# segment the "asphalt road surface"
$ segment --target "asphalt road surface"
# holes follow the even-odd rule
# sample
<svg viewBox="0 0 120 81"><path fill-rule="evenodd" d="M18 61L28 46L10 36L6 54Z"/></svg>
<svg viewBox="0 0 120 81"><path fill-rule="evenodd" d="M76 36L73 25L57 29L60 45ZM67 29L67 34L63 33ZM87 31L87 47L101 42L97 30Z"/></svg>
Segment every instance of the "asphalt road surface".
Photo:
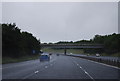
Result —
<svg viewBox="0 0 120 81"><path fill-rule="evenodd" d="M55 54L51 55L50 61L42 62L39 61L39 59L35 60L28 61L16 63L6 64L2 65L2 79L90 79L91 81L95 81L95 79L120 79L120 68L119 68L112 66L96 62L80 58L76 57L61 55L58 56Z"/></svg>
<svg viewBox="0 0 120 81"><path fill-rule="evenodd" d="M116 60L120 61L120 57L116 57L108 56L101 56L97 57L94 55L95 56L91 55L87 56L84 54L69 54L67 55L79 56L89 57L96 58L100 58L104 60Z"/></svg>

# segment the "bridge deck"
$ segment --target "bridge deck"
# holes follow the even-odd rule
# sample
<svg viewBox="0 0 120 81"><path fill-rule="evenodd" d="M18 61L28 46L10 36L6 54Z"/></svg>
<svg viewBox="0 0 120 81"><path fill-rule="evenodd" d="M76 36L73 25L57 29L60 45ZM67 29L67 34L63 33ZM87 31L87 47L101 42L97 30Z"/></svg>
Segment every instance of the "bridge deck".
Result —
<svg viewBox="0 0 120 81"><path fill-rule="evenodd" d="M104 48L104 45L100 44L41 44L41 47L44 48Z"/></svg>

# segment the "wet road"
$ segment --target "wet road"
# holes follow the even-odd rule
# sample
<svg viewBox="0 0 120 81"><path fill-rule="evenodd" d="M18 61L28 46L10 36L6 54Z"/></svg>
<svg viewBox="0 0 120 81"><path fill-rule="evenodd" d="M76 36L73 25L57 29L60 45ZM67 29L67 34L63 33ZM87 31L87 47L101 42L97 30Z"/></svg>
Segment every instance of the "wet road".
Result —
<svg viewBox="0 0 120 81"><path fill-rule="evenodd" d="M5 63L2 67L2 78L5 79L88 79L92 81L95 81L95 79L118 79L120 78L119 73L120 75L120 69L116 67L114 67L104 64L88 60L76 57L61 55L58 56L53 54L51 57L50 61L42 62L39 61L39 59L35 60L28 61L16 63L6 64Z"/></svg>

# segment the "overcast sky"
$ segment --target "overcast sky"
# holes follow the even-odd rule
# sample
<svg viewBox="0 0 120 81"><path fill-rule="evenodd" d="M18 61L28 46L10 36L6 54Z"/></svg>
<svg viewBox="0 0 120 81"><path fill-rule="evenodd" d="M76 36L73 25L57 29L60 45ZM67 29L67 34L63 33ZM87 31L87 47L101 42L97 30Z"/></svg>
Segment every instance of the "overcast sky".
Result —
<svg viewBox="0 0 120 81"><path fill-rule="evenodd" d="M2 22L5 23L16 23L16 24L22 31L26 31L32 33L38 40L40 37L41 42L47 42L68 41L76 41L84 39L89 39L93 38L96 34L103 35L115 33L118 33L118 3L116 2L62 2L64 3L58 2L49 2L45 3L41 2L3 2L2 5Z"/></svg>

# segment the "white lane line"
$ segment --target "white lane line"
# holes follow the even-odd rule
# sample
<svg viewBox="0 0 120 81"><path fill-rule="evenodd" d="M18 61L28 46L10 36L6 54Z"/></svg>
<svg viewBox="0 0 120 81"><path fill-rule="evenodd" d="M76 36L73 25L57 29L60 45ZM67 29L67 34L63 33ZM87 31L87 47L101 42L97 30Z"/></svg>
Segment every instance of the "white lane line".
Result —
<svg viewBox="0 0 120 81"><path fill-rule="evenodd" d="M76 64L77 64L76 61L72 61ZM79 65L79 64L78 63L78 65Z"/></svg>
<svg viewBox="0 0 120 81"><path fill-rule="evenodd" d="M53 59L49 61L51 62L50 63L56 60L57 59Z"/></svg>
<svg viewBox="0 0 120 81"><path fill-rule="evenodd" d="M33 73L32 73L29 75L24 77L23 79L26 79L30 77L35 74L36 74L41 71L43 71L43 68L42 70L38 70ZM48 66L45 66L45 68L48 68Z"/></svg>
<svg viewBox="0 0 120 81"><path fill-rule="evenodd" d="M32 73L29 75L24 77L23 79L26 79L35 74L33 73Z"/></svg>
<svg viewBox="0 0 120 81"><path fill-rule="evenodd" d="M88 74L85 70L84 72L87 74Z"/></svg>
<svg viewBox="0 0 120 81"><path fill-rule="evenodd" d="M106 64L98 62L93 61L91 60L87 60L98 64L99 64L110 67L117 69L120 69L119 67L113 66Z"/></svg>
<svg viewBox="0 0 120 81"><path fill-rule="evenodd" d="M89 74L89 73L84 70L85 73L94 81L94 80Z"/></svg>
<svg viewBox="0 0 120 81"><path fill-rule="evenodd" d="M36 71L34 72L35 74L39 72L40 71Z"/></svg>
<svg viewBox="0 0 120 81"><path fill-rule="evenodd" d="M116 69L120 69L119 67L106 64L94 61L86 59L81 58L81 59L86 60L92 62L103 65L109 67L115 68Z"/></svg>
<svg viewBox="0 0 120 81"><path fill-rule="evenodd" d="M90 77L90 74L86 71L75 61L72 61L76 64L78 64L76 65L80 67L79 68L83 70L85 73L86 74L94 81L95 81L91 75Z"/></svg>
<svg viewBox="0 0 120 81"><path fill-rule="evenodd" d="M79 64L76 65L79 66Z"/></svg>
<svg viewBox="0 0 120 81"><path fill-rule="evenodd" d="M81 65L79 68L83 69L82 68Z"/></svg>
<svg viewBox="0 0 120 81"><path fill-rule="evenodd" d="M79 66L85 73L86 74L94 81L95 81L91 75L90 77L90 74L79 65Z"/></svg>
<svg viewBox="0 0 120 81"><path fill-rule="evenodd" d="M48 68L48 66L45 66L45 68Z"/></svg>
<svg viewBox="0 0 120 81"><path fill-rule="evenodd" d="M26 79L32 76L33 75L38 73L39 72L44 70L43 68L42 70L36 71L33 73L32 73L27 76L23 77L23 79ZM50 61L50 63L53 63L51 62L56 63L53 61L57 59L54 59ZM45 66L45 68L48 68L48 66ZM54 64L52 64L52 65L53 65Z"/></svg>

